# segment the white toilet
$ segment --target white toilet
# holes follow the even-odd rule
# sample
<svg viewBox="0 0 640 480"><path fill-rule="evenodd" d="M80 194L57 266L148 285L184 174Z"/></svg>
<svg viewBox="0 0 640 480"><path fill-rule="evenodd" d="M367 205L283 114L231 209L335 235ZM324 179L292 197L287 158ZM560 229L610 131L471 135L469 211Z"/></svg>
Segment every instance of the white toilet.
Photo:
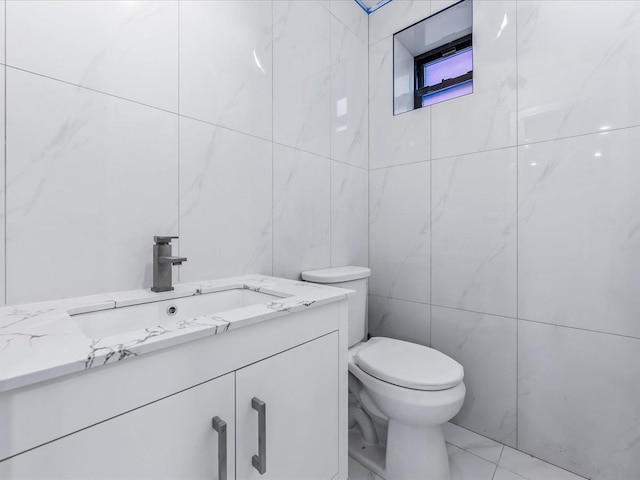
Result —
<svg viewBox="0 0 640 480"><path fill-rule="evenodd" d="M364 439L361 447L354 449L350 446L350 454L354 456L368 448L372 451L384 449L384 432L379 431L386 426L386 450L384 454L384 465L369 465L388 480L450 480L450 469L441 426L457 414L462 406L466 391L463 381L463 366L439 351L418 344L382 337L367 339L367 291L370 269L362 267L338 267L321 270L302 272L302 279L309 282L328 284L357 291L357 295L349 298L349 388L354 405L350 407L350 425L358 424Z"/></svg>

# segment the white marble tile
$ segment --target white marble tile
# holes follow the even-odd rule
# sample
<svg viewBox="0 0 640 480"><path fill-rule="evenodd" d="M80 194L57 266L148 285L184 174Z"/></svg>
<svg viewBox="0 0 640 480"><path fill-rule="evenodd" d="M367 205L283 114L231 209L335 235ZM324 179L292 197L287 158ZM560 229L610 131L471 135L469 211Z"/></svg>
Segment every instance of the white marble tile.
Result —
<svg viewBox="0 0 640 480"><path fill-rule="evenodd" d="M635 1L579 1L518 1L519 142L523 143L557 138L640 124L640 92L634 79L640 75L640 58L637 54L637 46L640 42L640 4Z"/></svg>
<svg viewBox="0 0 640 480"><path fill-rule="evenodd" d="M524 321L519 321L519 338L518 447L540 458L594 480L636 478L640 468L640 425L638 421L640 400L640 362L640 340L631 338ZM527 461L529 457L505 449L501 461L502 466L531 480L557 478L578 478L574 476L546 476L537 462Z"/></svg>
<svg viewBox="0 0 640 480"><path fill-rule="evenodd" d="M224 1L206 2L198 1L180 1L180 114L195 118L268 139L272 137L272 4L261 0L245 1Z"/></svg>
<svg viewBox="0 0 640 480"><path fill-rule="evenodd" d="M430 337L430 306L426 304L369 295L368 316L369 333L373 336L389 337L429 346L431 344Z"/></svg>
<svg viewBox="0 0 640 480"><path fill-rule="evenodd" d="M415 73L415 62L413 54L399 41L397 37L393 38L393 73L394 115L396 115L410 111L414 109Z"/></svg>
<svg viewBox="0 0 640 480"><path fill-rule="evenodd" d="M331 10L330 0L315 0L316 3L324 8L329 11Z"/></svg>
<svg viewBox="0 0 640 480"><path fill-rule="evenodd" d="M410 165L387 168L370 172L370 266L372 270L370 294L425 303L430 301L429 227L430 221L430 168L429 161Z"/></svg>
<svg viewBox="0 0 640 480"><path fill-rule="evenodd" d="M580 476L522 452L509 447L505 446L498 466L518 475L514 478L519 479L522 475L528 480L583 480ZM630 477L620 477L623 478L632 478Z"/></svg>
<svg viewBox="0 0 640 480"><path fill-rule="evenodd" d="M348 459L348 480L383 480L383 479L363 466L352 458L350 456Z"/></svg>
<svg viewBox="0 0 640 480"><path fill-rule="evenodd" d="M497 464L503 449L503 445L488 438L449 422L443 425L445 441L495 464Z"/></svg>
<svg viewBox="0 0 640 480"><path fill-rule="evenodd" d="M516 119L517 96L516 85L516 0L473 1L473 93L433 105L432 110L432 159L516 145L517 140Z"/></svg>
<svg viewBox="0 0 640 480"><path fill-rule="evenodd" d="M520 318L640 337L640 297L637 293L640 282L640 188L640 165L636 160L640 153L640 127L618 131L591 135L519 147L519 312Z"/></svg>
<svg viewBox="0 0 640 480"><path fill-rule="evenodd" d="M331 79L331 158L343 162L363 168L368 168L368 93L366 82L368 71L368 50L367 45L335 18L331 18L331 50L332 56Z"/></svg>
<svg viewBox="0 0 640 480"><path fill-rule="evenodd" d="M492 480L528 480L523 477L501 467L498 467L495 472L494 476Z"/></svg>
<svg viewBox="0 0 640 480"><path fill-rule="evenodd" d="M172 114L28 73L7 69L7 251L7 302L14 304L151 286L152 277L152 254L153 236L176 234L178 217L178 118Z"/></svg>
<svg viewBox="0 0 640 480"><path fill-rule="evenodd" d="M6 24L5 22L6 18L6 0L0 0L0 63L5 64L5 48L6 44L5 40Z"/></svg>
<svg viewBox="0 0 640 480"><path fill-rule="evenodd" d="M271 142L193 120L182 118L180 127L180 253L190 259L180 268L180 281L193 281L253 273L271 274L272 264L272 149Z"/></svg>
<svg viewBox="0 0 640 480"><path fill-rule="evenodd" d="M453 5L459 1L461 0L431 0L431 7L430 14L433 15Z"/></svg>
<svg viewBox="0 0 640 480"><path fill-rule="evenodd" d="M5 305L5 300L5 225L4 221L0 221L0 304ZM5 197L4 193L5 189L5 137L2 133L0 140L0 185L2 190L0 194L0 210L3 220L6 214L5 207ZM0 102L0 132L5 132L5 95L1 95ZM5 67L0 65L0 91L4 93L5 83ZM0 8L4 7L0 3Z"/></svg>
<svg viewBox="0 0 640 480"><path fill-rule="evenodd" d="M274 238L273 269L275 276L294 279L299 279L299 274L303 271L330 267L330 160L325 158L280 145L274 145L273 158L274 165L273 176L273 220Z"/></svg>
<svg viewBox="0 0 640 480"><path fill-rule="evenodd" d="M432 299L433 304L514 317L517 311L517 244L516 229L517 191L517 152L516 147L432 161Z"/></svg>
<svg viewBox="0 0 640 480"><path fill-rule="evenodd" d="M390 37L369 47L369 114L370 130L369 155L370 169L378 168L387 166L420 162L430 159L431 125L431 106L393 116L393 63L392 38ZM381 9L387 8L390 4Z"/></svg>
<svg viewBox="0 0 640 480"><path fill-rule="evenodd" d="M326 157L330 157L331 91L330 87L331 81L330 32L331 14L316 2L277 1L273 1L274 33L273 58L274 77L273 82L273 138L276 142Z"/></svg>
<svg viewBox="0 0 640 480"><path fill-rule="evenodd" d="M331 165L331 266L342 266L347 265L368 266L368 171L333 161Z"/></svg>
<svg viewBox="0 0 640 480"><path fill-rule="evenodd" d="M447 444L447 451L449 458L451 473L451 480L492 480L493 475L496 468L494 464L453 445Z"/></svg>
<svg viewBox="0 0 640 480"><path fill-rule="evenodd" d="M369 21L367 13L353 0L330 0L330 10L333 15L364 42L368 45L368 29Z"/></svg>
<svg viewBox="0 0 640 480"><path fill-rule="evenodd" d="M9 65L175 112L178 106L178 1L172 1L73 1L11 1L7 2L6 57Z"/></svg>
<svg viewBox="0 0 640 480"><path fill-rule="evenodd" d="M431 2L428 0L394 0L383 6L369 15L369 39L371 45L429 16L431 9Z"/></svg>
<svg viewBox="0 0 640 480"><path fill-rule="evenodd" d="M513 319L433 306L431 310L431 345L457 361L464 367L465 373L464 380L467 391L462 410L452 421L457 424L502 443L515 446L516 440L516 388L517 366L517 321Z"/></svg>

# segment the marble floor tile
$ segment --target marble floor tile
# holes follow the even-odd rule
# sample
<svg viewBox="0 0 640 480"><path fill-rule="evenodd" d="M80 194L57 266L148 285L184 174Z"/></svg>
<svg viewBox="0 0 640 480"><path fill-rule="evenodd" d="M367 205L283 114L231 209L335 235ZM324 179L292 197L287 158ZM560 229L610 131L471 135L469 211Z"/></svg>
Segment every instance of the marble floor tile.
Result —
<svg viewBox="0 0 640 480"><path fill-rule="evenodd" d="M526 480L525 478L501 467L498 467L495 472L492 480Z"/></svg>
<svg viewBox="0 0 640 480"><path fill-rule="evenodd" d="M497 464L503 449L503 445L488 438L451 423L446 423L443 428L446 442L463 449L495 464Z"/></svg>
<svg viewBox="0 0 640 480"><path fill-rule="evenodd" d="M582 477L531 456L527 454L505 446L498 465L529 480L582 480ZM511 478L504 476L505 479Z"/></svg>
<svg viewBox="0 0 640 480"><path fill-rule="evenodd" d="M449 458L451 473L451 480L491 480L496 469L496 465L469 452L447 443L447 451Z"/></svg>
<svg viewBox="0 0 640 480"><path fill-rule="evenodd" d="M448 422L444 427L444 431L451 470L451 480L584 480L584 478L568 471L494 441ZM370 471L353 458L349 457L349 480L385 480L381 477Z"/></svg>
<svg viewBox="0 0 640 480"><path fill-rule="evenodd" d="M348 480L383 480L383 479L363 466L352 458L349 456L348 463Z"/></svg>

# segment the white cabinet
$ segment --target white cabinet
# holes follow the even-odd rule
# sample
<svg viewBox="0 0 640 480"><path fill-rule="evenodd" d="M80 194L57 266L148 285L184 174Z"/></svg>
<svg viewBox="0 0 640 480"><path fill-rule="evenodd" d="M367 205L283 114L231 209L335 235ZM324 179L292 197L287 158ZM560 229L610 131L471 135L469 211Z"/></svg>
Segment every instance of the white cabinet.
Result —
<svg viewBox="0 0 640 480"><path fill-rule="evenodd" d="M236 382L237 478L243 480L281 480L332 479L338 472L338 446L339 430L338 426L339 388L338 333L333 333L237 371ZM259 454L259 413L252 406L253 397L265 403L266 429L262 438L266 447L266 471L262 476L252 464L253 455Z"/></svg>
<svg viewBox="0 0 640 480"><path fill-rule="evenodd" d="M22 454L0 463L0 479L159 479L218 479L218 443L219 435L212 427L212 417L217 416L227 422L226 436L228 479L234 478L234 372L163 399Z"/></svg>
<svg viewBox="0 0 640 480"><path fill-rule="evenodd" d="M226 441L227 479L298 480L330 480L339 473L341 379L339 355L339 335L336 331L216 378L157 400L22 453L0 462L0 479L220 479L218 457L222 447L219 441L221 434L212 428L212 418L217 416L226 423ZM252 407L254 397L265 404L264 431L260 436L258 411ZM261 475L252 464L252 457L260 453L266 460L266 471ZM259 451L259 442L264 442L264 452ZM42 399L42 408L47 408L46 399Z"/></svg>

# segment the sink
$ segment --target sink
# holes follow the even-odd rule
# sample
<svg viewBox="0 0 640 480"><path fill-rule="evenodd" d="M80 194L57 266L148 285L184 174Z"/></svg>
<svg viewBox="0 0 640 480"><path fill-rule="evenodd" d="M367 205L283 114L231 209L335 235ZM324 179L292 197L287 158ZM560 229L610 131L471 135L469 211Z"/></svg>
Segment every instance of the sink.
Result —
<svg viewBox="0 0 640 480"><path fill-rule="evenodd" d="M175 327L175 323L201 316L213 315L226 311L277 300L280 296L257 292L241 288L234 288L226 290L209 293L118 308L74 315L73 319L86 336L93 339L118 335L137 330L158 327Z"/></svg>

